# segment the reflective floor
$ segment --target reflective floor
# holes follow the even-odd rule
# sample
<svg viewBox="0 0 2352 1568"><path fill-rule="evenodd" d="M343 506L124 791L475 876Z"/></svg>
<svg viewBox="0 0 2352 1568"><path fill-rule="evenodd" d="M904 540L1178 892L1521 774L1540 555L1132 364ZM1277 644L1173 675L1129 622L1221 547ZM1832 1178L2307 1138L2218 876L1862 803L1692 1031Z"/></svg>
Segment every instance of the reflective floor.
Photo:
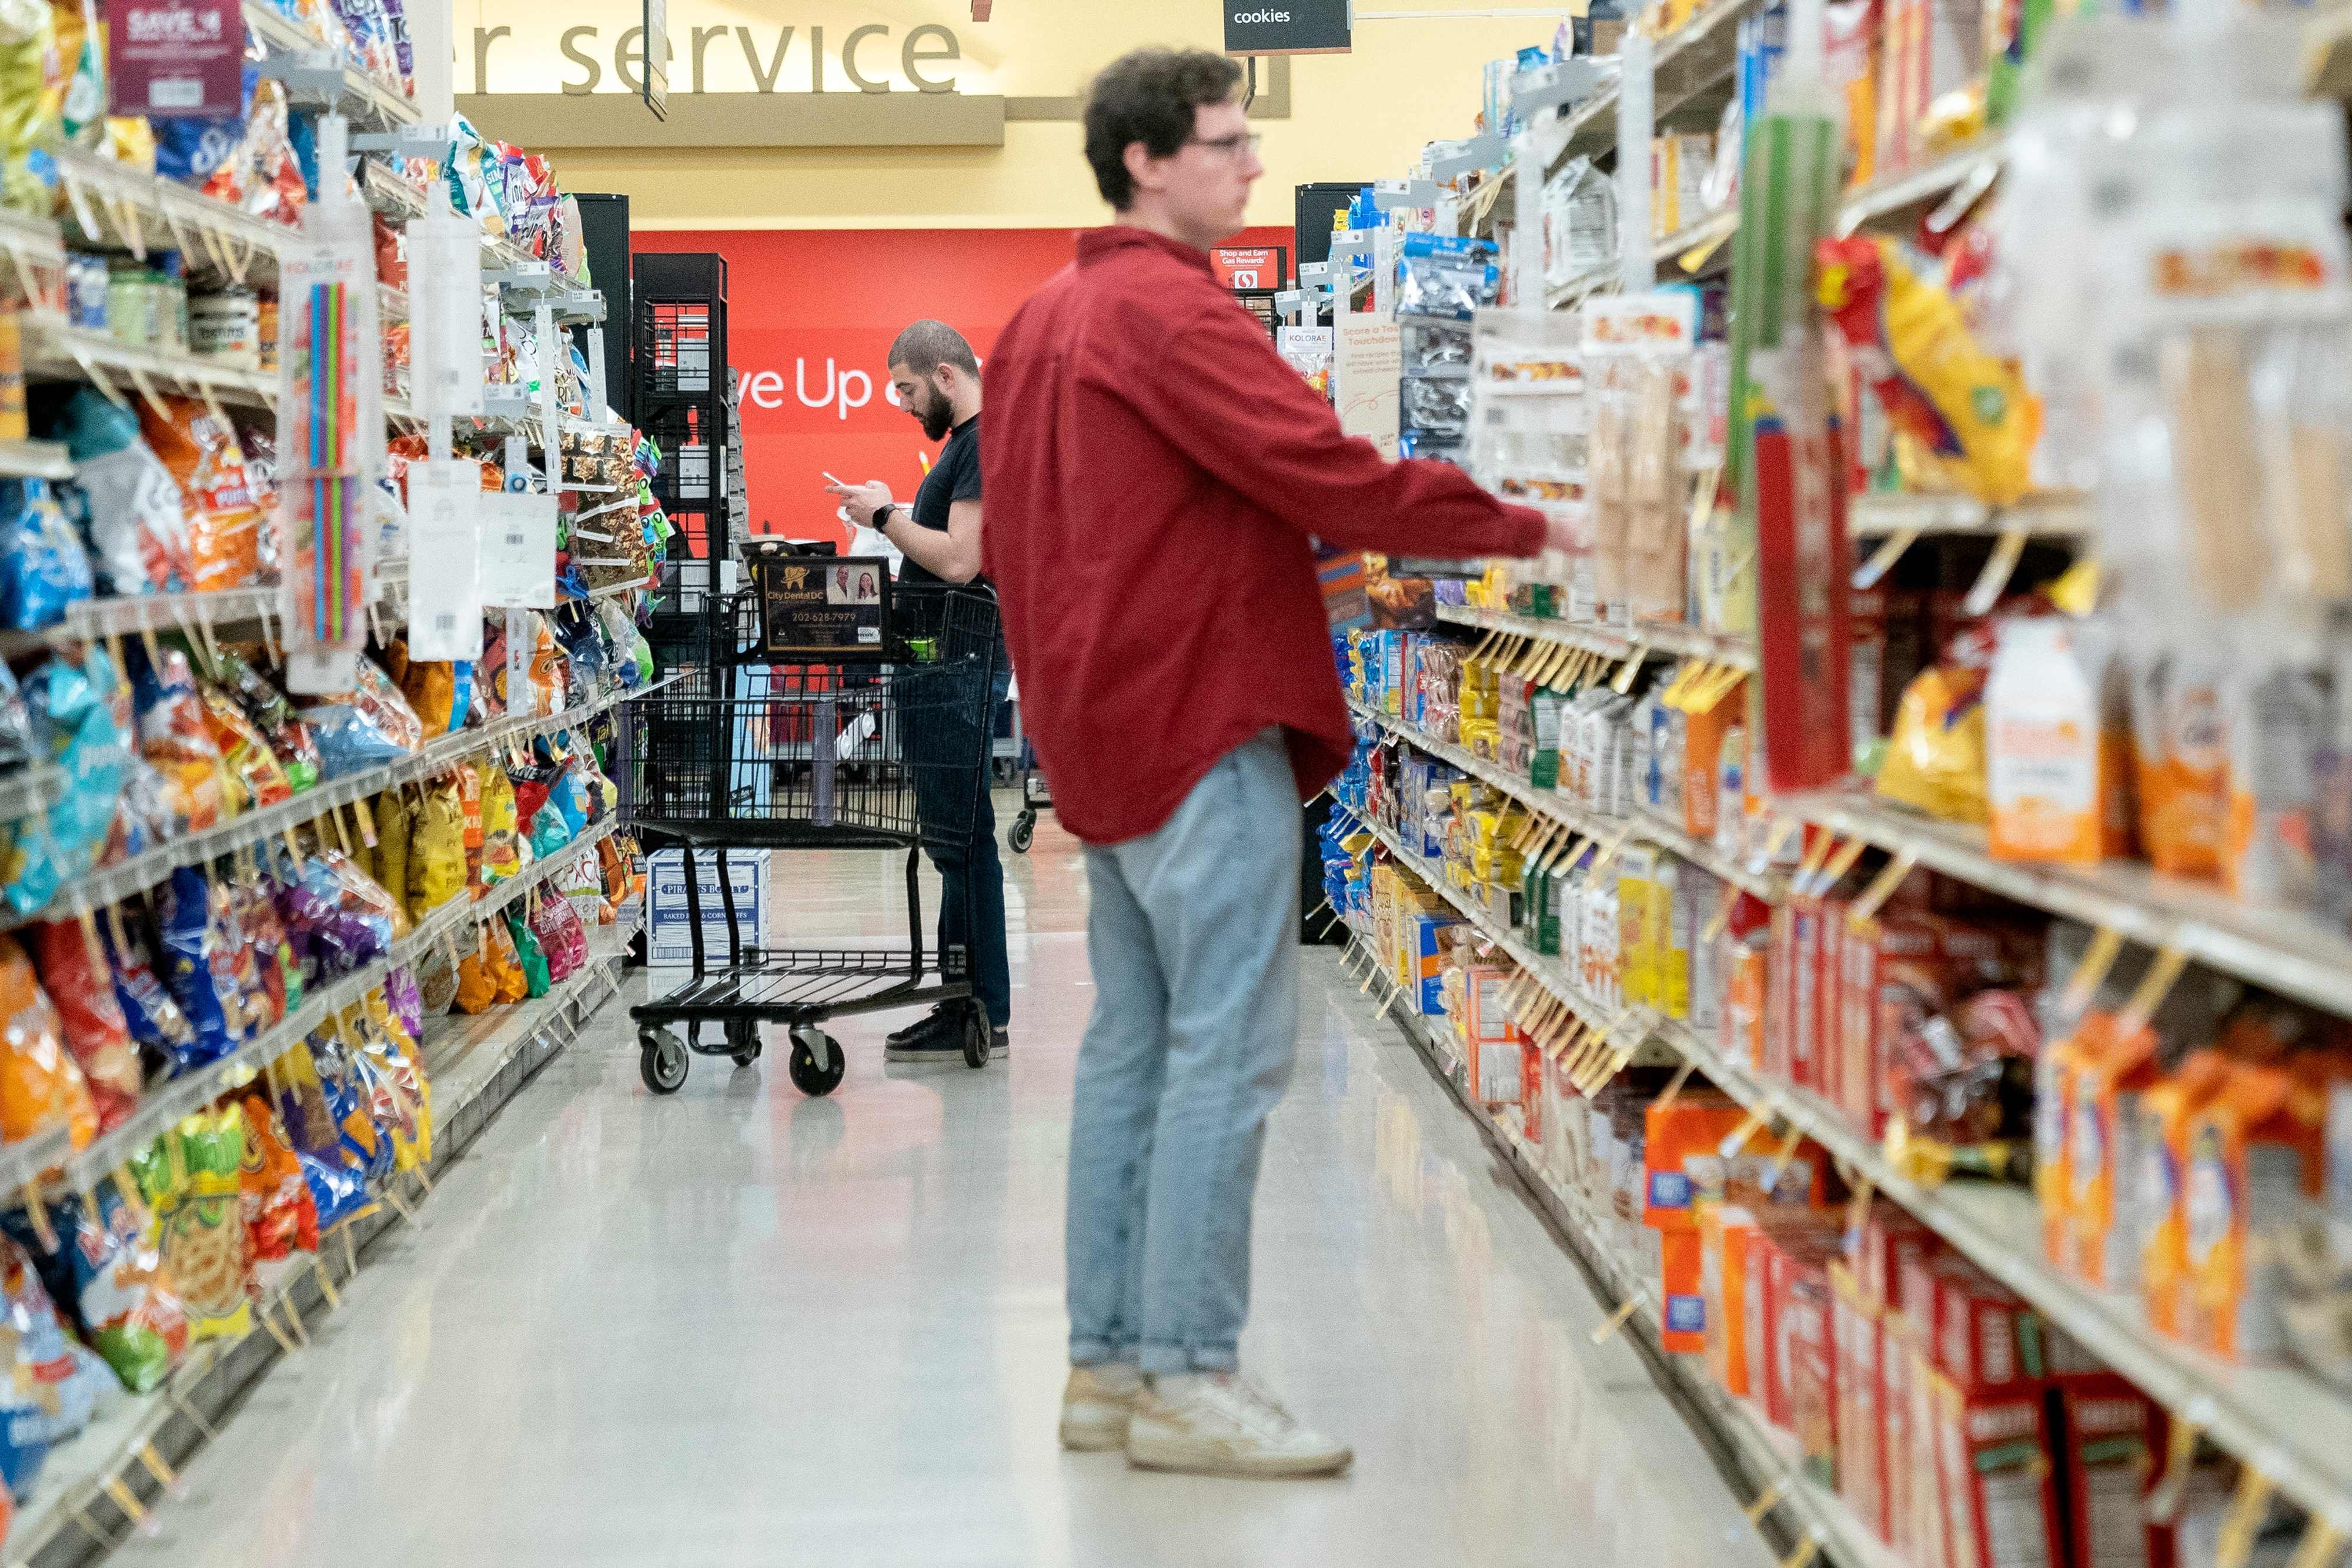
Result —
<svg viewBox="0 0 2352 1568"><path fill-rule="evenodd" d="M395 1564L796 1564L1014 1568L1329 1564L1761 1564L1770 1561L1691 1436L1622 1342L1589 1343L1601 1314L1580 1276L1408 1043L1360 998L1328 951L1310 956L1296 1083L1273 1128L1259 1200L1255 1306L1244 1361L1307 1418L1355 1442L1359 1464L1337 1482L1217 1481L1129 1472L1117 1456L1065 1456L1054 1437L1066 1332L1061 1300L1064 1158L1073 1062L1089 998L1078 853L1047 817L1030 856L1006 856L1016 1011L1011 1060L893 1077L877 1045L893 1019L842 1025L850 1074L832 1099L803 1100L773 1059L746 1071L698 1057L681 1093L657 1101L642 1089L627 1018L615 1005L522 1093L438 1186L418 1225L394 1233L304 1351L272 1372L115 1563L205 1568ZM903 931L902 883L887 856L777 856L772 872L789 930L809 936Z"/></svg>

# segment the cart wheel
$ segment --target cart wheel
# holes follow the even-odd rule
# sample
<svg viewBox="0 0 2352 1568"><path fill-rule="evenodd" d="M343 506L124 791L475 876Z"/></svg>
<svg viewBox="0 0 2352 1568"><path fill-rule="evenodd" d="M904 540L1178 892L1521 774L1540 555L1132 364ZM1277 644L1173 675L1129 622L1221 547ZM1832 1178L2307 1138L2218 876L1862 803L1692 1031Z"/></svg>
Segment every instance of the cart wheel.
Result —
<svg viewBox="0 0 2352 1568"><path fill-rule="evenodd" d="M794 1086L808 1096L820 1097L832 1093L842 1082L845 1072L845 1059L837 1041L822 1030L796 1029L793 1034L793 1047L788 1061L789 1074ZM819 1042L822 1042L823 1065L819 1061Z"/></svg>
<svg viewBox="0 0 2352 1568"><path fill-rule="evenodd" d="M1016 853L1026 853L1033 844L1037 814L1032 810L1025 809L1017 815L1008 831L1008 846Z"/></svg>
<svg viewBox="0 0 2352 1568"><path fill-rule="evenodd" d="M738 1067L748 1067L756 1062L762 1053L762 1044L756 1020L730 1020L726 1026L726 1035L731 1059Z"/></svg>
<svg viewBox="0 0 2352 1568"><path fill-rule="evenodd" d="M645 1030L640 1033L641 1059L641 1076L647 1088L656 1094L665 1095L676 1092L685 1083L688 1068L688 1055L684 1042L675 1032L667 1030Z"/></svg>
<svg viewBox="0 0 2352 1568"><path fill-rule="evenodd" d="M964 1016L963 1055L969 1068L978 1069L985 1067L991 1059L991 1029L984 1009L976 1004L967 1010Z"/></svg>

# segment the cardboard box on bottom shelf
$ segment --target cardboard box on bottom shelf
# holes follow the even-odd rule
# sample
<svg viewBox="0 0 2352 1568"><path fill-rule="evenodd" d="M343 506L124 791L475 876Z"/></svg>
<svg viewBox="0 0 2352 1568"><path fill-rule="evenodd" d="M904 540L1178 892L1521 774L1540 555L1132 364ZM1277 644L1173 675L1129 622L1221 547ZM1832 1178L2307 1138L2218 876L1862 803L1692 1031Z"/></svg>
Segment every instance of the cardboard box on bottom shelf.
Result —
<svg viewBox="0 0 2352 1568"><path fill-rule="evenodd" d="M647 965L654 969L689 969L693 962L692 937L680 852L675 849L654 852L647 862ZM770 851L738 851L726 855L740 942L745 948L768 946ZM730 930L720 893L717 853L702 850L694 858L707 967L725 967L730 949Z"/></svg>

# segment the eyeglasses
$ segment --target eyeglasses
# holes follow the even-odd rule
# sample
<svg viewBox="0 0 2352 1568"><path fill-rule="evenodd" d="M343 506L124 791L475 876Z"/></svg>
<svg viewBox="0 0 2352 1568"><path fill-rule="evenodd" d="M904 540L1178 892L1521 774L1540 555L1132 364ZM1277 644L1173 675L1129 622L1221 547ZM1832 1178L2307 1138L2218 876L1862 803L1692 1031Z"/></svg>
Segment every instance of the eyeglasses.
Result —
<svg viewBox="0 0 2352 1568"><path fill-rule="evenodd" d="M1263 133L1238 133L1234 135L1213 139L1192 138L1184 145L1199 146L1230 157L1244 151L1255 156L1262 148L1264 138Z"/></svg>

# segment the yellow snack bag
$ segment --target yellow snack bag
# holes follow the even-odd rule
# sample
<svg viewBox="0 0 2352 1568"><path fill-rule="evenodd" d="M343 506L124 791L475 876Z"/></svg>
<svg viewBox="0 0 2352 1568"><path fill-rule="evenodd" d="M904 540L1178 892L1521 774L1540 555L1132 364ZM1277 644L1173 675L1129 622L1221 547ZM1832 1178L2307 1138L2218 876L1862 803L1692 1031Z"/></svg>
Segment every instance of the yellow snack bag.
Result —
<svg viewBox="0 0 2352 1568"><path fill-rule="evenodd" d="M411 915L419 920L466 892L467 886L462 800L454 778L445 776L429 786L422 809L416 813L410 839L407 888Z"/></svg>
<svg viewBox="0 0 2352 1568"><path fill-rule="evenodd" d="M498 884L520 873L523 868L516 797L510 779L494 759L479 763L481 842L481 883L485 887Z"/></svg>
<svg viewBox="0 0 2352 1568"><path fill-rule="evenodd" d="M1982 824L1988 817L1983 674L1959 665L1933 665L1913 679L1903 694L1876 787L1879 794L1949 821Z"/></svg>
<svg viewBox="0 0 2352 1568"><path fill-rule="evenodd" d="M374 817L377 843L373 875L379 883L405 903L409 874L413 812L402 789L395 788L376 797Z"/></svg>

